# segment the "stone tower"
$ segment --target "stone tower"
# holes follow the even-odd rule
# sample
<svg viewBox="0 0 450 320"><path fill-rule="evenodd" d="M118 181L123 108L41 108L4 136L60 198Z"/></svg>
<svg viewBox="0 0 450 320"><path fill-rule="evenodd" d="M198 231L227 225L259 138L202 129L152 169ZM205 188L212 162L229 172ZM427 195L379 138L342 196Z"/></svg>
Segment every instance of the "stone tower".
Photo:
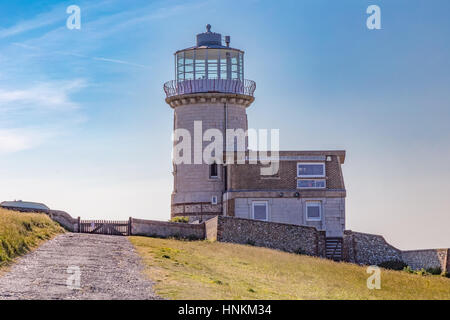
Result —
<svg viewBox="0 0 450 320"><path fill-rule="evenodd" d="M184 129L188 131L192 139L191 144L191 164L181 163L173 165L174 185L171 202L171 216L188 216L192 219L198 218L205 219L209 216L222 214L222 196L227 188L227 179L224 167L221 163L206 163L203 158L200 162L194 160L195 152L199 152L199 145L195 146L195 133L203 135L207 129L216 129L221 130L225 146L227 129L242 129L246 131L248 126L246 110L254 100L253 94L256 87L255 82L244 79L244 51L230 47L230 36L225 36L225 45L222 44L222 36L218 33L211 32L211 26L207 25L206 33L197 34L197 42L195 46L175 52L175 80L164 83L164 90L167 96L166 101L174 110L174 129ZM200 142L203 150L210 142Z"/></svg>

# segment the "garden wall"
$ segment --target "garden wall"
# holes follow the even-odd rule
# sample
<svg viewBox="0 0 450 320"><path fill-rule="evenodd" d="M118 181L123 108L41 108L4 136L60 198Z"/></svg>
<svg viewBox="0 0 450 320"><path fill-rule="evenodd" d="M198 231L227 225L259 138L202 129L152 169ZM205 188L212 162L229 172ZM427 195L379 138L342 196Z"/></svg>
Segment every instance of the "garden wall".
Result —
<svg viewBox="0 0 450 320"><path fill-rule="evenodd" d="M177 223L157 221L137 219L131 218L131 235L158 237L166 238L171 237L191 239L205 239L205 223L197 224Z"/></svg>
<svg viewBox="0 0 450 320"><path fill-rule="evenodd" d="M216 237L217 241L244 244L248 244L291 252L301 253L314 256L319 256L323 257L325 254L325 231L319 231L313 227L295 225L278 223L231 217L217 216L217 232ZM207 235L214 236L214 231L206 231ZM209 221L212 227L216 221Z"/></svg>
<svg viewBox="0 0 450 320"><path fill-rule="evenodd" d="M61 225L62 227L71 232L78 232L78 220L73 218L67 213L63 211L53 210L51 210L47 212L47 213L51 219L55 221Z"/></svg>
<svg viewBox="0 0 450 320"><path fill-rule="evenodd" d="M354 232L350 230L346 230L344 233L343 246L343 257L344 261L360 264L371 265L377 265L384 261L395 260L402 260L402 252L398 249L387 243L383 237L379 235L368 234L364 233Z"/></svg>
<svg viewBox="0 0 450 320"><path fill-rule="evenodd" d="M429 250L419 250L403 251L402 253L403 261L407 264L413 269L420 269L422 268L426 269L431 268L439 268L445 272L450 272L449 263L449 249L431 249Z"/></svg>

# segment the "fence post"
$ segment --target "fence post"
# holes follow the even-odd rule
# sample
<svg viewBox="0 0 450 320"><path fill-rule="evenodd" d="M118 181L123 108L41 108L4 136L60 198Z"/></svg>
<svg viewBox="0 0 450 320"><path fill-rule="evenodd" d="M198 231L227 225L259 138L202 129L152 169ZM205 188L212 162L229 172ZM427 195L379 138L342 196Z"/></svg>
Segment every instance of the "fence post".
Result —
<svg viewBox="0 0 450 320"><path fill-rule="evenodd" d="M128 236L131 236L132 234L132 217L129 217L128 226Z"/></svg>
<svg viewBox="0 0 450 320"><path fill-rule="evenodd" d="M80 224L81 219L79 216L77 220L79 221L77 221L78 223L78 233L81 233L81 222Z"/></svg>

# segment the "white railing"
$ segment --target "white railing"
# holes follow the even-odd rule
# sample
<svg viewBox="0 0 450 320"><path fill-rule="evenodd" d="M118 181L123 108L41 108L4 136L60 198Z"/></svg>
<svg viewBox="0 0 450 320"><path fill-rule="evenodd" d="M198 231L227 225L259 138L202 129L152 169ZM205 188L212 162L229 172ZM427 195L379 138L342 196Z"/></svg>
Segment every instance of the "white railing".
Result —
<svg viewBox="0 0 450 320"><path fill-rule="evenodd" d="M216 79L199 79L197 80L189 80L179 81L173 80L164 84L164 90L167 97L179 95L198 93L226 93L241 94L251 96L253 96L257 84L251 80Z"/></svg>

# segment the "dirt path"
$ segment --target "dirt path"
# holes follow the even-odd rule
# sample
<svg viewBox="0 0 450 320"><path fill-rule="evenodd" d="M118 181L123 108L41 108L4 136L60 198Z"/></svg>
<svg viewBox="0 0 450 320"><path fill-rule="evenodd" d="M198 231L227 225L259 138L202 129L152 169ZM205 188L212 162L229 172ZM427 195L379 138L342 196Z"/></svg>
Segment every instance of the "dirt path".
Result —
<svg viewBox="0 0 450 320"><path fill-rule="evenodd" d="M0 276L0 299L153 299L157 298L152 290L152 283L143 276L141 262L133 247L126 237L114 236L67 233L45 243L35 251L26 255L18 260L6 273ZM76 289L78 269L80 273L80 289Z"/></svg>

